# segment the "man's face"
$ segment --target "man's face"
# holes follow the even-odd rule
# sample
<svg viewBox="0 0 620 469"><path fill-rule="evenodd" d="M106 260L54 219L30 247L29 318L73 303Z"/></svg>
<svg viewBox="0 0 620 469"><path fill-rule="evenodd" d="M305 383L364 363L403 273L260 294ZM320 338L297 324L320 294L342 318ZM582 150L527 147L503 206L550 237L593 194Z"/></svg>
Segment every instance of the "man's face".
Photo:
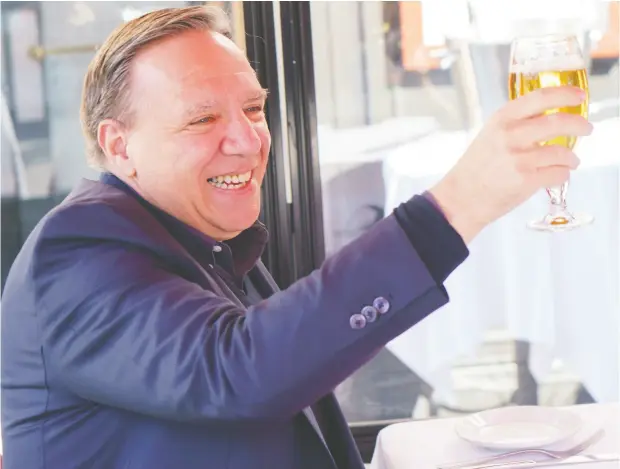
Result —
<svg viewBox="0 0 620 469"><path fill-rule="evenodd" d="M257 221L260 209L260 186L264 178L270 146L270 137L264 114L265 94L243 52L224 36L204 31L191 31L156 44L138 54L131 70L131 106L135 114L125 140L127 161L137 173L132 184L150 202L204 233L218 240L230 239Z"/></svg>

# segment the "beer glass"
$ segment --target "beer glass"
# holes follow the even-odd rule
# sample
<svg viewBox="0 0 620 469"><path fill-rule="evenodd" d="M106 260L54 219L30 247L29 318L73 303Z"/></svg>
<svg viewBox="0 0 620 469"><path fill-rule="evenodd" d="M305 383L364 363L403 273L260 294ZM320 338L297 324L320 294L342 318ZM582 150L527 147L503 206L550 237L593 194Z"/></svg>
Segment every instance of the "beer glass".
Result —
<svg viewBox="0 0 620 469"><path fill-rule="evenodd" d="M579 87L588 94L588 82L584 58L577 37L570 35L545 35L547 36L517 38L512 42L509 81L509 96L511 100L542 87L570 85ZM548 213L541 219L528 223L528 227L537 230L555 232L568 230L591 223L593 219L592 215L572 213L567 208L566 198L569 185L568 181L561 186L546 188L550 200ZM588 97L584 102L578 106L564 107L546 111L546 114L565 112L588 117ZM561 136L541 143L541 145L562 145L572 150L578 140L575 136Z"/></svg>

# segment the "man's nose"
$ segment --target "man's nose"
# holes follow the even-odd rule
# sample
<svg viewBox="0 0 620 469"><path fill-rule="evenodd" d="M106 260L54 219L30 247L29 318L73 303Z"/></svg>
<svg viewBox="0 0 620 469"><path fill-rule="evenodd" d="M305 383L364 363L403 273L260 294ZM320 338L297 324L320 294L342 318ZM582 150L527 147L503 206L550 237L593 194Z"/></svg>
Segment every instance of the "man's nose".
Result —
<svg viewBox="0 0 620 469"><path fill-rule="evenodd" d="M251 156L259 153L262 145L258 133L255 128L255 124L243 115L230 120L227 126L225 135L222 144L222 152L228 155Z"/></svg>

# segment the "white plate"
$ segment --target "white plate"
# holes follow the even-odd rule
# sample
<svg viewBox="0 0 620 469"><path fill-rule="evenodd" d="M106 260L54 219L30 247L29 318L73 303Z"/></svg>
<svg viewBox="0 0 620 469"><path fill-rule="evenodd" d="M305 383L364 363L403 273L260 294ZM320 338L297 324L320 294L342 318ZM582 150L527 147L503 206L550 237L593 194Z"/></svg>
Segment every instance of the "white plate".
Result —
<svg viewBox="0 0 620 469"><path fill-rule="evenodd" d="M495 409L474 414L460 420L456 425L456 432L462 438L472 443L486 448L497 449L517 449L545 447L569 438L577 432L582 424L581 419L575 414L567 410L557 408L534 406L515 406Z"/></svg>

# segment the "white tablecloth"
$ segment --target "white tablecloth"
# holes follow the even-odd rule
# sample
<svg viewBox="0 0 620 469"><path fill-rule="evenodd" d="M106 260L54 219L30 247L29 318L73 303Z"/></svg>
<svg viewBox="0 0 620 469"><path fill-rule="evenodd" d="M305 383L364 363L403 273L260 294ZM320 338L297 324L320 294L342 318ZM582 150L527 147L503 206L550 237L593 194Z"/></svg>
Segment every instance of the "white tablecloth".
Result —
<svg viewBox="0 0 620 469"><path fill-rule="evenodd" d="M470 256L445 283L451 298L450 303L388 344L388 349L433 387L441 400L451 401L452 384L449 370L457 358L474 355L489 329L507 330L512 338L531 342L530 366L535 378L542 379L549 372L554 357L560 358L584 383L597 402L617 402L619 394L620 251L618 247L620 238L620 119L596 123L593 134L581 142L576 149L583 165L573 174L568 195L569 209L591 212L596 218L594 224L571 232L551 234L532 231L525 227L526 221L543 216L547 208L546 194L541 193L485 230L470 246ZM386 213L413 195L431 187L453 164L464 151L470 138L466 133L435 133L417 142L399 148L383 161L386 192Z"/></svg>
<svg viewBox="0 0 620 469"><path fill-rule="evenodd" d="M371 465L371 469L433 469L439 464L474 459L495 453L477 447L459 438L454 431L455 418L408 422L392 425L380 431ZM613 453L620 453L620 404L594 404L574 406L567 408L580 415L584 424L577 434L569 440L549 449L566 449L586 439L600 428L605 428L605 433L602 439L592 445L587 452L592 454ZM577 467L584 469L617 469L619 462L602 462L594 464L584 464Z"/></svg>

